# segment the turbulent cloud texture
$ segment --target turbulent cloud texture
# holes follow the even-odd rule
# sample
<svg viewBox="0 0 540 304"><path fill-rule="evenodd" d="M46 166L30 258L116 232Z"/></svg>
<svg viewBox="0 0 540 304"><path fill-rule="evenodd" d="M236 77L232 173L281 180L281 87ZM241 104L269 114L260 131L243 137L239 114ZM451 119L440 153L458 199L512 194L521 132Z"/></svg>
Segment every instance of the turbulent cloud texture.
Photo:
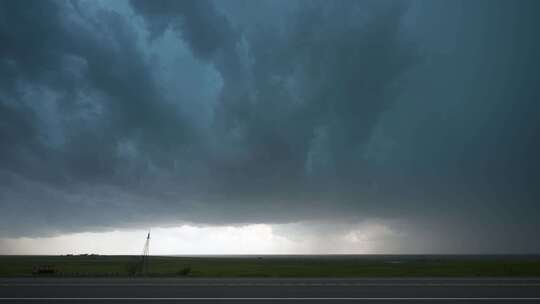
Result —
<svg viewBox="0 0 540 304"><path fill-rule="evenodd" d="M199 225L314 222L355 223L369 219L394 219L403 222L415 240L430 239L434 245L424 251L503 251L529 252L540 250L540 243L531 237L539 227L539 114L537 13L539 6L535 1L215 1L132 0L128 2L46 1L23 2L0 0L0 230L4 236L28 236L191 223Z"/></svg>

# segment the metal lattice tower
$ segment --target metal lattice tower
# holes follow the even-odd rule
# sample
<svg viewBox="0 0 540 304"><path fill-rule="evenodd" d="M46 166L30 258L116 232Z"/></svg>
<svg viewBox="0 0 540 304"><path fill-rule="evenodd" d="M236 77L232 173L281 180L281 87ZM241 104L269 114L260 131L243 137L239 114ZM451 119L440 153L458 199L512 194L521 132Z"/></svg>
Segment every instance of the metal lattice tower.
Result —
<svg viewBox="0 0 540 304"><path fill-rule="evenodd" d="M141 263L141 272L144 276L145 275L148 273L149 253L150 237L150 233L149 231L144 245Z"/></svg>

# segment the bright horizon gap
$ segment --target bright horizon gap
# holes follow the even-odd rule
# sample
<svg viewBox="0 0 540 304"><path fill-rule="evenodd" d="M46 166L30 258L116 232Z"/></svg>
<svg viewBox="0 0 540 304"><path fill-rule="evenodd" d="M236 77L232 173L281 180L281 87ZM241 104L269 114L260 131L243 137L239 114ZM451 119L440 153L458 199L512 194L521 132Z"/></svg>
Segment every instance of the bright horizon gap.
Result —
<svg viewBox="0 0 540 304"><path fill-rule="evenodd" d="M240 226L204 226L182 225L177 227L159 228L151 228L150 255L255 255L280 254L284 255L297 254L355 254L384 253L383 237L392 237L393 233L388 227L381 224L363 224L345 231L338 231L335 235L319 237L315 234L309 234L302 237L287 237L285 230L290 229L290 225L279 225L255 224ZM0 254L7 255L15 254L41 255L89 254L112 255L141 255L148 230L140 229L133 230L116 230L108 232L84 232L45 237L34 237L4 238L0 239Z"/></svg>

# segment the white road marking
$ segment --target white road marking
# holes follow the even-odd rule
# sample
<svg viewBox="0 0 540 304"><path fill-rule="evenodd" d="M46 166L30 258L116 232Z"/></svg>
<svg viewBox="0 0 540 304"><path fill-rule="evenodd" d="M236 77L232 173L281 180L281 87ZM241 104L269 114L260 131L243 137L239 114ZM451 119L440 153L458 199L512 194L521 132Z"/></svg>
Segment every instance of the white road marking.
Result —
<svg viewBox="0 0 540 304"><path fill-rule="evenodd" d="M281 287L286 286L344 286L367 287L454 287L540 287L540 283L0 283L0 287L84 287L123 286L130 287L161 286L180 287L184 286L189 287L242 287L251 286L272 287L277 286Z"/></svg>
<svg viewBox="0 0 540 304"><path fill-rule="evenodd" d="M117 297L100 297L92 298L70 297L51 297L43 298L21 297L3 297L0 301L207 301L211 300L216 301L300 301L323 301L327 300L340 301L539 301L540 297L458 297L454 298L450 297L334 297L330 298L318 297L259 297L229 297L225 298L209 297L185 297L163 298L145 298L125 297L121 298Z"/></svg>

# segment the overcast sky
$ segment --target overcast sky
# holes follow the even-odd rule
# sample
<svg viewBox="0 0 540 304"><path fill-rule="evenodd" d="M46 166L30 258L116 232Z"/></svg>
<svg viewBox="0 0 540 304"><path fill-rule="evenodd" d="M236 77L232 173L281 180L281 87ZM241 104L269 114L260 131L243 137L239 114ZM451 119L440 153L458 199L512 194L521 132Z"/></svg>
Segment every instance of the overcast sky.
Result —
<svg viewBox="0 0 540 304"><path fill-rule="evenodd" d="M145 230L154 229L158 253L507 253L540 253L540 80L540 1L457 0L453 1L261 1L237 0L217 1L24 1L0 0L0 253L56 253L94 251L100 253L138 253L139 245L127 240L144 240Z"/></svg>

